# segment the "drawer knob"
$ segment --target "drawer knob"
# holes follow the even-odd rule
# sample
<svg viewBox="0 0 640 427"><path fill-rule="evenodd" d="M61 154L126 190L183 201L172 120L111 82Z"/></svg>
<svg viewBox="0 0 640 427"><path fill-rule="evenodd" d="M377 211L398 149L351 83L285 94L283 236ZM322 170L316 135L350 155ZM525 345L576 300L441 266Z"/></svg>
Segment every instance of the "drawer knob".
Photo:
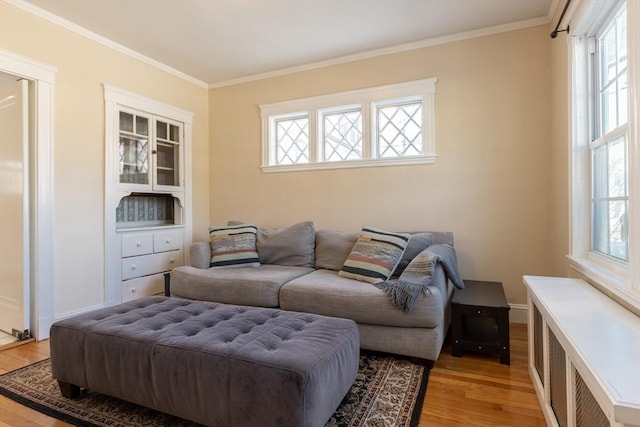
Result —
<svg viewBox="0 0 640 427"><path fill-rule="evenodd" d="M482 350L482 346L478 346L478 350Z"/></svg>
<svg viewBox="0 0 640 427"><path fill-rule="evenodd" d="M134 287L132 287L130 291L132 292L130 293L135 293L136 292L136 288Z"/></svg>
<svg viewBox="0 0 640 427"><path fill-rule="evenodd" d="M135 270L136 268L136 266L137 265L133 264L130 266L131 270Z"/></svg>
<svg viewBox="0 0 640 427"><path fill-rule="evenodd" d="M168 244L172 241L170 239L166 239L166 243Z"/></svg>
<svg viewBox="0 0 640 427"><path fill-rule="evenodd" d="M481 314L481 310L477 310L477 314Z"/></svg>
<svg viewBox="0 0 640 427"><path fill-rule="evenodd" d="M138 241L137 243L136 241L136 246L139 247L143 246L142 245L142 243Z"/></svg>
<svg viewBox="0 0 640 427"><path fill-rule="evenodd" d="M174 258L171 258L170 261L170 263L174 263Z"/></svg>

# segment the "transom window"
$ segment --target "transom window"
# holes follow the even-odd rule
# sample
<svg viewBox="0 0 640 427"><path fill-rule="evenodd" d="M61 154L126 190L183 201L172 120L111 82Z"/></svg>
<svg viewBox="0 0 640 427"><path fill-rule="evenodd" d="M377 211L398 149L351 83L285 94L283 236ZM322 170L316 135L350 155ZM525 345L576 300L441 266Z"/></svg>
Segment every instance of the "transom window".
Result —
<svg viewBox="0 0 640 427"><path fill-rule="evenodd" d="M346 167L376 166L398 164L431 163L435 161L433 117L433 110L436 78L416 81L261 106L263 129L263 171L268 172Z"/></svg>

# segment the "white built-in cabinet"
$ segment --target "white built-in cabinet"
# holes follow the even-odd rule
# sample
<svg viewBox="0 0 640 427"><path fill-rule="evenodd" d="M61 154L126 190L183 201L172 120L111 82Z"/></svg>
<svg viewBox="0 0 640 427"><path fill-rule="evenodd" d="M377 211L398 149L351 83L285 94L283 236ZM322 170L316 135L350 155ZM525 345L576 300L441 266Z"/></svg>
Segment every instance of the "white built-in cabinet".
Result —
<svg viewBox="0 0 640 427"><path fill-rule="evenodd" d="M105 303L111 305L150 295L161 294L164 290L164 274L186 262L186 249L191 242L191 178L190 169L191 157L192 113L105 84L105 257Z"/></svg>

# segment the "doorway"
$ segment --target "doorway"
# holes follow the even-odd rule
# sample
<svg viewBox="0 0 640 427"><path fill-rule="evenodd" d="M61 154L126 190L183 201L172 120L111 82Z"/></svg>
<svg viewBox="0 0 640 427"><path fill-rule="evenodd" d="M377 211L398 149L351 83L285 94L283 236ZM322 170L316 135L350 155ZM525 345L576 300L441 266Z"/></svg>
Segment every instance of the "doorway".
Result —
<svg viewBox="0 0 640 427"><path fill-rule="evenodd" d="M29 306L30 278L30 201L29 112L29 81L6 73L0 73L0 216L2 220L0 224L0 264L0 345L5 345L13 341L24 340L30 336L30 313Z"/></svg>
<svg viewBox="0 0 640 427"><path fill-rule="evenodd" d="M55 85L56 68L52 66L21 55L0 49L0 72L15 78L22 78L28 80L31 111L29 115L32 127L30 131L32 143L30 154L31 165L30 170L31 177L30 194L31 222L29 226L30 240L29 244L30 250L30 277L29 307L31 334L36 340L48 339L50 327L54 320L54 297L53 274L54 270L53 231L53 201L53 97Z"/></svg>

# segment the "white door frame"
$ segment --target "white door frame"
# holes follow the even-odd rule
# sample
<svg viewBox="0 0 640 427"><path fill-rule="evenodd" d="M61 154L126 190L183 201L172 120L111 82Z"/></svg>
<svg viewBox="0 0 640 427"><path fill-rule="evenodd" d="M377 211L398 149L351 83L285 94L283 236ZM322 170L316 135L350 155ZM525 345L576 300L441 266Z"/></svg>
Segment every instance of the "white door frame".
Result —
<svg viewBox="0 0 640 427"><path fill-rule="evenodd" d="M30 311L32 334L38 341L49 337L49 330L54 318L54 300L53 275L54 271L53 230L54 221L53 190L53 99L56 68L46 64L0 49L0 71L29 80L34 90L33 101L36 107L30 110L35 114L33 129L34 138L33 157L34 171L30 174L34 179L31 186L31 206L32 218L30 226L31 243L30 264Z"/></svg>

